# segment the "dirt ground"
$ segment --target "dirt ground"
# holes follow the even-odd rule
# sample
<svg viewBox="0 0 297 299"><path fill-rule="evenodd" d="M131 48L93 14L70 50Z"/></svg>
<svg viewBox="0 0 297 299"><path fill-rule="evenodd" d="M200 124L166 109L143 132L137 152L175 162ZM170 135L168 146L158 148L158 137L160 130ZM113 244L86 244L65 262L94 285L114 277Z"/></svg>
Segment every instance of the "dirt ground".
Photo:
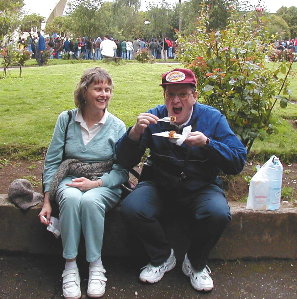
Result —
<svg viewBox="0 0 297 299"><path fill-rule="evenodd" d="M8 192L8 187L12 181L18 178L24 178L29 180L36 191L41 192L41 176L43 165L43 161L11 160L0 159L0 194L4 194ZM247 198L249 185L247 184L256 171L255 168L258 163L248 163L240 175L228 177L228 184L226 184L226 190L228 201L235 201L244 200ZM283 164L284 169L283 176L282 199L284 201L289 201L292 203L297 203L297 162L292 164Z"/></svg>

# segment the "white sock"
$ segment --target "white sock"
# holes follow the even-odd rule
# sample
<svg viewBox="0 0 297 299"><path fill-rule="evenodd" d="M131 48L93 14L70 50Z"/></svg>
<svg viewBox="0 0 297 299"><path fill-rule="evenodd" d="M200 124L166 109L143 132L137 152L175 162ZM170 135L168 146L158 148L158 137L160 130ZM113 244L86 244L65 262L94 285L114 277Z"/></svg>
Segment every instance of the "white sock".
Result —
<svg viewBox="0 0 297 299"><path fill-rule="evenodd" d="M101 257L100 258L93 262L90 262L89 266L90 268L97 267L103 267L103 266L102 262Z"/></svg>
<svg viewBox="0 0 297 299"><path fill-rule="evenodd" d="M74 261L66 261L65 266L65 270L68 270L77 268L77 265L76 260L72 260Z"/></svg>

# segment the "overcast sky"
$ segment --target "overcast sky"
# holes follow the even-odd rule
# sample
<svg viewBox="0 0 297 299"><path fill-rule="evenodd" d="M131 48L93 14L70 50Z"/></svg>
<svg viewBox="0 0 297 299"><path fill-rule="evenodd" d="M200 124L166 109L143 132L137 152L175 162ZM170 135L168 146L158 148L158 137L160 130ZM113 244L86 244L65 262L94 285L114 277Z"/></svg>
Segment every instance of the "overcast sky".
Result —
<svg viewBox="0 0 297 299"><path fill-rule="evenodd" d="M50 12L54 7L58 0L25 0L25 10L29 13L36 13L41 15L45 17L48 17ZM268 12L275 12L282 6L286 6L288 7L293 6L297 6L297 0L262 0L262 2L266 8ZM141 0L143 5L141 6L146 7L146 3L152 2L155 3L161 2L157 0ZM250 4L256 5L258 2L258 0L250 0ZM167 0L168 3L173 3L173 4L178 2L178 0Z"/></svg>

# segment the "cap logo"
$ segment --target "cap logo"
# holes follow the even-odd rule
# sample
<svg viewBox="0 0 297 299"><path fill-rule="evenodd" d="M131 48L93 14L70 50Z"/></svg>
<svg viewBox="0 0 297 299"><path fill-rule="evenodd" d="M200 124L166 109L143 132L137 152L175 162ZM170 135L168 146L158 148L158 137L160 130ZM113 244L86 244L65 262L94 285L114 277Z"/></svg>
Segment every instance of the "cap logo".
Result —
<svg viewBox="0 0 297 299"><path fill-rule="evenodd" d="M173 71L169 73L166 76L166 81L171 82L179 82L185 80L185 74L183 72L177 71Z"/></svg>

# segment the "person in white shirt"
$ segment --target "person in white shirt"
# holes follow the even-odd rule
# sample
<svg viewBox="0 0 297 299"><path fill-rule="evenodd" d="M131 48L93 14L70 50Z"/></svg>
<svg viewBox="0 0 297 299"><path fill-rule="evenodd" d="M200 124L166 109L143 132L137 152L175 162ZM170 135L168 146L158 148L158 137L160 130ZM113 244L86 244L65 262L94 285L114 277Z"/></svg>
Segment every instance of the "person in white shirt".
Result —
<svg viewBox="0 0 297 299"><path fill-rule="evenodd" d="M130 60L134 57L132 57L133 55L133 45L131 41L130 40L126 42L126 43L127 59Z"/></svg>
<svg viewBox="0 0 297 299"><path fill-rule="evenodd" d="M101 42L100 46L101 54L103 57L104 58L110 58L114 57L115 53L115 51L117 48L117 46L115 42L111 40L109 36L104 36L104 40Z"/></svg>

